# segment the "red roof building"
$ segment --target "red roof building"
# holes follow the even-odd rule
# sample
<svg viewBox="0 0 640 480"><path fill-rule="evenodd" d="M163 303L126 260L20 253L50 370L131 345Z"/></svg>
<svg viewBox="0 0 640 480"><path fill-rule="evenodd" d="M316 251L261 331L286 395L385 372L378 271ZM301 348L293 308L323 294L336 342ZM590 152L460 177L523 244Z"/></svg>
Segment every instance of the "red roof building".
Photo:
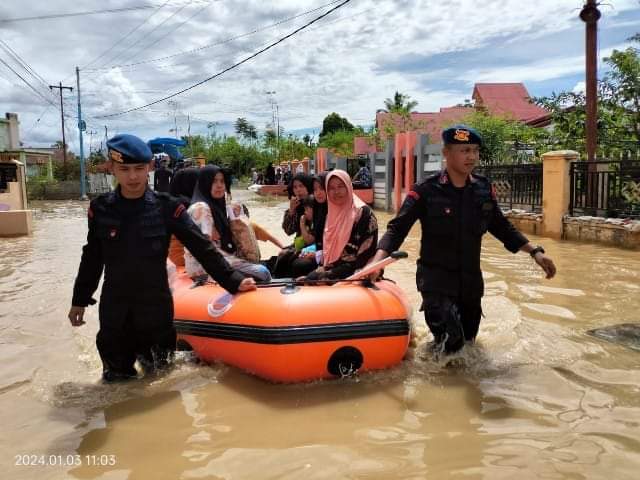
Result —
<svg viewBox="0 0 640 480"><path fill-rule="evenodd" d="M424 113L412 112L409 118L405 118L401 115L380 111L376 115L376 126L382 139L386 138L387 134L386 129L394 131L415 131L421 134L427 134L429 143L439 143L442 129L446 126L460 122L468 115L474 111L485 111L492 115L503 117L519 121L535 127L543 127L549 125L551 116L546 110L532 103L526 87L521 83L479 83L474 86L472 97L475 103L473 106L457 106L440 108L439 112L430 112ZM354 151L355 155L365 154L375 152L375 146L368 137L355 137L354 142Z"/></svg>
<svg viewBox="0 0 640 480"><path fill-rule="evenodd" d="M477 83L474 87L472 97L475 102L475 108L481 111L485 111L494 116L498 116L517 120L524 123L535 122L541 117L548 117L548 112L544 109L533 103L524 84L520 83Z"/></svg>

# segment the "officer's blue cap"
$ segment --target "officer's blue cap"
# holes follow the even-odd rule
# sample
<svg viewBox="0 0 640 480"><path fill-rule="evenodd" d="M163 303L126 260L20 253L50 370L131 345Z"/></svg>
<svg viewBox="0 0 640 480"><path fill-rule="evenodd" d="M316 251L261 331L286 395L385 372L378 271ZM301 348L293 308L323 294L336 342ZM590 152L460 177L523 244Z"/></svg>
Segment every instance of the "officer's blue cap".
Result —
<svg viewBox="0 0 640 480"><path fill-rule="evenodd" d="M107 141L107 146L110 160L119 163L129 164L144 163L149 163L152 159L153 155L151 150L145 142L136 136L128 134L120 134L113 137Z"/></svg>
<svg viewBox="0 0 640 480"><path fill-rule="evenodd" d="M442 139L444 144L475 144L482 145L482 137L476 130L466 125L461 124L455 125L442 131Z"/></svg>

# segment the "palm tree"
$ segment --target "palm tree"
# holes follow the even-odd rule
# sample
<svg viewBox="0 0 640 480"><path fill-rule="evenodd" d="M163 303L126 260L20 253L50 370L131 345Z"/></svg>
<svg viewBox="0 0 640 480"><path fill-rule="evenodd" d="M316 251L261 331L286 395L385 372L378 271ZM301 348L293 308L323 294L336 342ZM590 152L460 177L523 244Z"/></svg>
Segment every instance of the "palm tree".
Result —
<svg viewBox="0 0 640 480"><path fill-rule="evenodd" d="M249 128L249 122L245 119L247 118L240 117L236 120L235 125L235 131L239 136L244 137L246 138L247 132L248 126Z"/></svg>
<svg viewBox="0 0 640 480"><path fill-rule="evenodd" d="M258 137L257 130L255 126L251 124L248 124L245 134L246 138L250 140L251 141L256 141Z"/></svg>
<svg viewBox="0 0 640 480"><path fill-rule="evenodd" d="M384 102L387 111L393 113L410 113L418 105L418 101L410 100L410 96L396 91L394 95L393 99L387 98Z"/></svg>

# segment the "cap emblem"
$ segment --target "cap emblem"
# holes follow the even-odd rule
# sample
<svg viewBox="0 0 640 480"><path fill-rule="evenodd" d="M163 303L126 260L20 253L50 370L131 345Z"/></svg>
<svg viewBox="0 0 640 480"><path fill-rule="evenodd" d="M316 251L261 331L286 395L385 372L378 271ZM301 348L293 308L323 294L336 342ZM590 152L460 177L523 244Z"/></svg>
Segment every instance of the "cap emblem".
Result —
<svg viewBox="0 0 640 480"><path fill-rule="evenodd" d="M469 140L470 132L467 130L460 129L456 129L454 137L455 140L459 141L468 142Z"/></svg>
<svg viewBox="0 0 640 480"><path fill-rule="evenodd" d="M110 151L109 149L109 155L111 160L119 163L123 163L123 157L121 153L115 150L111 149Z"/></svg>

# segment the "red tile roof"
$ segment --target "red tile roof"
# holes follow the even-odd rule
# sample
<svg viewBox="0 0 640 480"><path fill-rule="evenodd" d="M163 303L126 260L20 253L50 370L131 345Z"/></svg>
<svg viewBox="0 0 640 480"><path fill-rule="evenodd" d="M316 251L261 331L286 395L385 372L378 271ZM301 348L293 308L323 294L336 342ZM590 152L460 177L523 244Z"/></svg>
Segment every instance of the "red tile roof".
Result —
<svg viewBox="0 0 640 480"><path fill-rule="evenodd" d="M485 109L492 115L501 116L539 127L548 125L551 120L550 113L544 109L530 102L530 97L526 88L523 83L478 83L474 85L473 94L476 111ZM385 125L393 125L395 131L415 130L419 133L427 133L430 143L440 143L441 130L449 125L461 122L468 115L474 112L474 107L455 106L441 108L439 112L430 112L424 113L414 112L410 113L410 120L406 120L402 116L381 111L376 114L376 125L383 140L386 136ZM369 153L376 150L368 143L368 137L355 137L354 142L354 151L356 155Z"/></svg>
<svg viewBox="0 0 640 480"><path fill-rule="evenodd" d="M479 109L486 108L490 114L510 118L527 123L548 115L546 110L532 103L526 87L521 83L479 83L475 84L472 96L475 102L475 107Z"/></svg>

